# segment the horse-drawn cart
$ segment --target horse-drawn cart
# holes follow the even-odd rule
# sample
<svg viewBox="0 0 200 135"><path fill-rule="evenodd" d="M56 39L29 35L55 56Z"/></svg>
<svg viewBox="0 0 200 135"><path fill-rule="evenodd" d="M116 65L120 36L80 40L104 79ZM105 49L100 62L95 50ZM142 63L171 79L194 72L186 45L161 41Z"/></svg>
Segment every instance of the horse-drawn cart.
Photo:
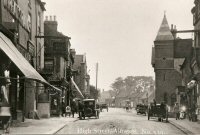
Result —
<svg viewBox="0 0 200 135"><path fill-rule="evenodd" d="M159 104L155 104L157 105L153 104L150 104L148 107L148 119L149 121L151 117L157 117L158 119L158 121L163 121L164 119L167 123L168 121L168 108L166 104L161 104L163 103Z"/></svg>

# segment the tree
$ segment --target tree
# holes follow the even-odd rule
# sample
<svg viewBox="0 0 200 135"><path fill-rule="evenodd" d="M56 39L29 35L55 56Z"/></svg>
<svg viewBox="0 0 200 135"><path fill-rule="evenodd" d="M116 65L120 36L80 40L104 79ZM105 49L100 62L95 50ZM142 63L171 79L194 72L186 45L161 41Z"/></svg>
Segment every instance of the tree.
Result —
<svg viewBox="0 0 200 135"><path fill-rule="evenodd" d="M125 86L125 85L124 81L122 77L118 77L115 81L115 82L111 84L111 87L113 91L115 94L116 97L120 92L120 91L124 90Z"/></svg>
<svg viewBox="0 0 200 135"><path fill-rule="evenodd" d="M133 93L138 93L150 90L150 86L153 85L154 85L154 81L152 77L150 76L127 76L124 80L122 77L118 77L114 82L114 83L111 84L112 92L116 93L115 94L115 98L120 92L124 91L123 92L127 93L127 95L129 95Z"/></svg>
<svg viewBox="0 0 200 135"><path fill-rule="evenodd" d="M90 97L88 97L94 99L98 99L98 98L100 94L100 90L98 89L97 91L95 87L96 86L90 85Z"/></svg>

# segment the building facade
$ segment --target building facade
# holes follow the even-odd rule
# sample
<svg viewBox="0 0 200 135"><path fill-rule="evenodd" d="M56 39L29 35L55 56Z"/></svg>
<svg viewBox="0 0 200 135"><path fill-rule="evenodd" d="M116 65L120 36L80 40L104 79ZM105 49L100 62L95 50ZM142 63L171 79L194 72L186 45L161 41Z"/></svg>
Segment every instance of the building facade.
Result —
<svg viewBox="0 0 200 135"><path fill-rule="evenodd" d="M44 67L44 59L43 55L44 51L44 40L36 38L39 34L44 33L43 18L43 14L45 10L45 3L40 0L1 0L0 3L0 22L1 38L4 42L5 45L1 47L1 56L5 58L5 61L2 61L1 65L1 78L5 77L4 71L6 70L9 74L9 77L11 77L10 84L6 86L8 94L8 98L11 109L13 120L24 121L24 116L28 118L33 118L37 116L38 106L38 95L45 90L44 83L49 84L42 77L38 72L42 71ZM9 47L9 49L6 49L6 45Z"/></svg>
<svg viewBox="0 0 200 135"><path fill-rule="evenodd" d="M90 93L90 76L88 75L87 68L86 54L82 55L75 55L74 63L73 67L74 73L74 79L76 83L80 90L86 98L89 97Z"/></svg>
<svg viewBox="0 0 200 135"><path fill-rule="evenodd" d="M70 41L70 37L68 37L57 31L58 24L55 15L52 19L52 16L47 16L45 21L44 24L44 37L43 37L45 41L44 49L45 47L44 56L44 67L43 74L46 78L50 84L51 84L62 89L62 94L54 92L50 94L51 100L50 98L51 110L51 115L55 114L59 115L61 106L69 105L70 103L71 91L70 87L71 75L71 70L74 60L71 53L70 48L71 46Z"/></svg>
<svg viewBox="0 0 200 135"><path fill-rule="evenodd" d="M159 103L161 103L163 101L172 106L173 106L176 101L176 93L175 91L177 86L181 85L181 73L180 73L174 69L174 61L175 63L174 54L174 38L169 27L167 20L165 14L161 25L156 38L154 42L153 53L152 52L153 57L152 61L152 65L154 69L155 75L155 100Z"/></svg>

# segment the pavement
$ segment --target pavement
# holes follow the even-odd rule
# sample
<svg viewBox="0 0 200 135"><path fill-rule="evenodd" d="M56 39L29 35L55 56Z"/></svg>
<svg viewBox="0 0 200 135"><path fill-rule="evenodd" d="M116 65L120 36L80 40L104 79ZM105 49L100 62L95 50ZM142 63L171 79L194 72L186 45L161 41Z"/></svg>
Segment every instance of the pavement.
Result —
<svg viewBox="0 0 200 135"><path fill-rule="evenodd" d="M34 119L26 119L25 122L19 123L12 125L10 129L10 133L9 134L41 134L55 134L58 130L62 128L71 122L73 122L77 120L77 115L75 115L75 118L69 117L56 117L45 119L36 120Z"/></svg>
<svg viewBox="0 0 200 135"><path fill-rule="evenodd" d="M169 123L170 123L174 126L181 130L186 134L200 134L200 121L196 122L189 121L188 119L178 120L177 120L174 118L169 118Z"/></svg>

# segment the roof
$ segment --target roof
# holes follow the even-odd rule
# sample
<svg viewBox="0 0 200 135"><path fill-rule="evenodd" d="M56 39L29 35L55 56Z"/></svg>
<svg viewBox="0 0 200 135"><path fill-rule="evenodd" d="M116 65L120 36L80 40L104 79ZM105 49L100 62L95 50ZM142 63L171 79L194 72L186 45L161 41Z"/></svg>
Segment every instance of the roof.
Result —
<svg viewBox="0 0 200 135"><path fill-rule="evenodd" d="M155 41L159 41L170 40L174 40L174 38L170 30L166 16L165 14L164 17L158 32L156 37Z"/></svg>

